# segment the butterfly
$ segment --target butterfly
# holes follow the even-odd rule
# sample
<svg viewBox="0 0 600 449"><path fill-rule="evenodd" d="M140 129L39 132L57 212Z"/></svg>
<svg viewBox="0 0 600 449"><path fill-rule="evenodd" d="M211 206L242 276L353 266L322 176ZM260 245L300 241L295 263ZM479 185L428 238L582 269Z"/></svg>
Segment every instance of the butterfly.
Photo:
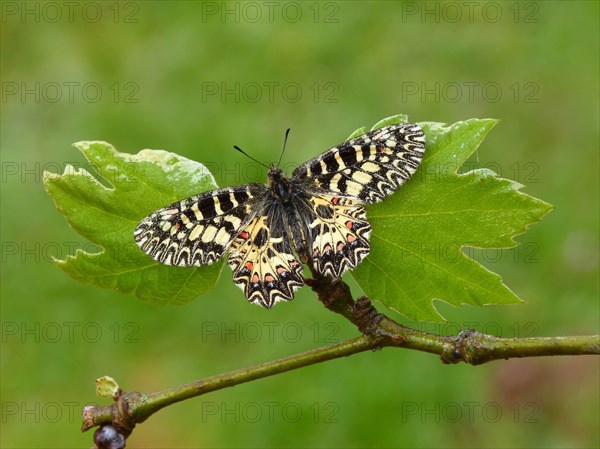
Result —
<svg viewBox="0 0 600 449"><path fill-rule="evenodd" d="M417 124L396 124L374 130L348 140L297 167L289 178L277 165L268 166L268 184L249 184L208 191L176 202L154 212L141 220L134 232L134 240L144 252L162 264L184 267L210 265L228 253L228 263L232 270L234 283L240 287L250 302L270 309L278 301L292 301L295 291L304 284L303 264L310 264L320 275L340 278L346 270L353 269L369 254L371 228L366 216L365 205L379 202L396 190L412 176L420 165L425 149L424 133Z"/></svg>

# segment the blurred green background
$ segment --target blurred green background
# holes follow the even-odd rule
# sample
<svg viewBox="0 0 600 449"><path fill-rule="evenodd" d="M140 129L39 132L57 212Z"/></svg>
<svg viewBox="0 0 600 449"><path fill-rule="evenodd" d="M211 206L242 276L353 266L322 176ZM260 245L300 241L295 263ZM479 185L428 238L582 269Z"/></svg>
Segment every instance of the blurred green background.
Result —
<svg viewBox="0 0 600 449"><path fill-rule="evenodd" d="M236 143L261 161L277 159L286 127L292 128L285 159L290 165L302 162L346 138L354 130L396 113L407 113L411 121L453 122L473 117L494 117L502 120L479 149L470 167L489 167L526 185L525 192L555 204L555 210L521 237L519 249L472 253L527 302L508 307L456 308L437 303L448 324L408 323L433 332L454 333L460 325L505 336L596 334L599 326L598 205L599 41L598 2L302 2L147 2L2 2L1 46L2 112L1 132L2 188L2 447L90 447L93 433L80 434L80 407L91 402L109 403L94 396L94 378L111 374L125 390L154 391L356 336L354 327L324 309L304 287L294 301L267 311L246 303L226 267L215 290L188 305L156 307L112 291L76 283L52 264L52 257L62 258L87 244L70 229L42 187L42 170L61 171L67 163L86 168L86 162L70 144L80 140L105 140L132 154L144 148L166 149L207 164L221 186L265 179L265 173L230 148ZM501 361L478 367L442 365L435 356L410 351L386 349L314 366L207 395L165 409L137 428L127 447L151 448L230 447L599 447L599 365L595 356Z"/></svg>

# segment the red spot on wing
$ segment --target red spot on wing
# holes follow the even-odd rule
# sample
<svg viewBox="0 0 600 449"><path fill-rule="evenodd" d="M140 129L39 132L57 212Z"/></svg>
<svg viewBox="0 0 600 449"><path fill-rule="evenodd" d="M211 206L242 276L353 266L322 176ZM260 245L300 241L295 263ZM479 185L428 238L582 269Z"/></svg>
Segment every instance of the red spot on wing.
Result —
<svg viewBox="0 0 600 449"><path fill-rule="evenodd" d="M340 199L339 197L334 197L336 198L333 198L331 202L335 205L337 205L339 203Z"/></svg>
<svg viewBox="0 0 600 449"><path fill-rule="evenodd" d="M250 271L251 271L253 267L253 263L251 262L246 262L244 266L245 266L245 268L249 270Z"/></svg>
<svg viewBox="0 0 600 449"><path fill-rule="evenodd" d="M243 231L239 233L239 237L241 237L243 239L247 240L249 238L250 234L246 231Z"/></svg>
<svg viewBox="0 0 600 449"><path fill-rule="evenodd" d="M352 221L347 221L345 224L347 228L351 230L353 228L353 224Z"/></svg>

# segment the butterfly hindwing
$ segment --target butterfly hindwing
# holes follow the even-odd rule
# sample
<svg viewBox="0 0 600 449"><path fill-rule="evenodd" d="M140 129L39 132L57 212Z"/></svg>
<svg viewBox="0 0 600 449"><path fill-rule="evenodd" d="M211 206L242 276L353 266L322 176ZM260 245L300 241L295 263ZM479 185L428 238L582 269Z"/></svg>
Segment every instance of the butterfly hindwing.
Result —
<svg viewBox="0 0 600 449"><path fill-rule="evenodd" d="M293 254L287 231L282 225L273 224L270 215L262 214L256 216L239 234L231 246L228 262L233 272L233 280L244 292L249 301L267 308L271 307L280 300L293 300L294 291L303 285L302 265Z"/></svg>
<svg viewBox="0 0 600 449"><path fill-rule="evenodd" d="M257 212L255 207L264 197L267 187L259 184L249 184L241 186L220 189L203 193L171 204L149 215L139 223L134 233L134 239L144 252L159 262L168 265L189 266L210 265L221 257L242 228L246 226Z"/></svg>
<svg viewBox="0 0 600 449"><path fill-rule="evenodd" d="M397 124L374 130L345 142L298 167L293 173L292 178L302 182L309 190L355 198L366 204L378 202L393 192L413 175L421 162L425 148L423 130L416 124Z"/></svg>
<svg viewBox="0 0 600 449"><path fill-rule="evenodd" d="M371 227L366 218L366 212L363 206L350 198L323 196L314 196L309 199L314 211L314 217L309 226L311 238L312 259L315 269L324 276L328 274L338 279L347 269L353 269L368 255L370 250L369 239Z"/></svg>

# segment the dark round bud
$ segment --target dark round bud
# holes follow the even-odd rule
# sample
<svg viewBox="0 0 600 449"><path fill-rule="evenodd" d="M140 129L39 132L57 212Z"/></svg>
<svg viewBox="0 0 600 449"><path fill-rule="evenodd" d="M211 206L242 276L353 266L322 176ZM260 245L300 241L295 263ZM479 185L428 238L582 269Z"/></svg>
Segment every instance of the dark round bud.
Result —
<svg viewBox="0 0 600 449"><path fill-rule="evenodd" d="M97 429L94 434L94 443L98 449L121 449L125 448L126 442L126 438L121 434L111 425L104 425Z"/></svg>

